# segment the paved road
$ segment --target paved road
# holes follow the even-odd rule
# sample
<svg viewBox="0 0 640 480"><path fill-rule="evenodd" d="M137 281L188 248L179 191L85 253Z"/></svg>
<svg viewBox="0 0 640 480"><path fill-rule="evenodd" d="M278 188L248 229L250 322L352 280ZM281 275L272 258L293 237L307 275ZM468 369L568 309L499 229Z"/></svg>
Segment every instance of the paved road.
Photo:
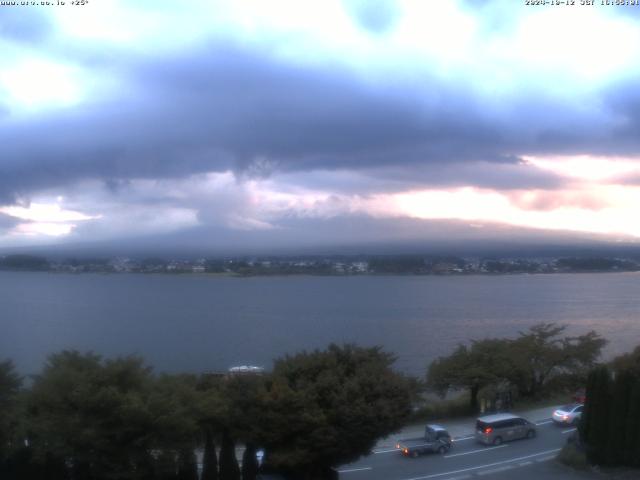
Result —
<svg viewBox="0 0 640 480"><path fill-rule="evenodd" d="M515 478L516 470L552 460L563 445L568 437L575 429L568 427L558 427L549 420L538 421L538 434L536 438L528 440L520 440L493 447L479 444L470 436L455 439L453 448L446 455L429 454L416 458L403 457L396 449L378 450L356 462L338 468L341 480L458 480L478 478L492 478L503 472L512 472Z"/></svg>

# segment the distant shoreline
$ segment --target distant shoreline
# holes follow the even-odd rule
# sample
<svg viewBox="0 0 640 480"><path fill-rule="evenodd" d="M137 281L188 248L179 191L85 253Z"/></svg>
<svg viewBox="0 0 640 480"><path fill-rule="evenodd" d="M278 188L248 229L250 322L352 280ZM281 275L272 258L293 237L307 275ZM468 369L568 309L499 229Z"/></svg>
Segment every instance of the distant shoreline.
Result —
<svg viewBox="0 0 640 480"><path fill-rule="evenodd" d="M46 270L0 269L0 273L47 273L57 275L106 275L110 276L127 275L154 276L189 277L226 278L286 277L338 277L343 278L366 277L461 277L484 276L490 277L511 276L538 276L586 274L640 274L640 270L634 270L622 271L618 270L566 271L544 272L480 272L458 273L367 273L351 274L329 273L267 273L243 274L232 272L217 273L211 272L194 273L190 272L138 272L132 271L128 272L106 271L79 271L75 272L69 271Z"/></svg>
<svg viewBox="0 0 640 480"><path fill-rule="evenodd" d="M467 258L452 256L430 256L424 255L356 257L343 256L269 257L242 257L186 259L113 257L109 258L71 258L64 260L55 260L33 255L11 255L0 258L0 271L44 271L56 273L93 273L116 274L121 273L179 275L205 275L225 277L302 276L443 276L494 275L577 273L612 273L640 271L640 260L633 258L605 257L507 258Z"/></svg>

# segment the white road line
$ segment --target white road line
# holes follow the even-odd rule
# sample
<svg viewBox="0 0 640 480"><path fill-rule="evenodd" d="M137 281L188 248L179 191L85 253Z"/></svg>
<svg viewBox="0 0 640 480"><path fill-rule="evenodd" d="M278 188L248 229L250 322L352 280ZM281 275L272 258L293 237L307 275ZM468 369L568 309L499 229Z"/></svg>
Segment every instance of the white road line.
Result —
<svg viewBox="0 0 640 480"><path fill-rule="evenodd" d="M553 422L553 420L548 420L544 421L534 423L537 425L543 425L548 424Z"/></svg>
<svg viewBox="0 0 640 480"><path fill-rule="evenodd" d="M395 448L397 449L379 450L371 452L374 454L377 454L393 452L399 451L399 449Z"/></svg>
<svg viewBox="0 0 640 480"><path fill-rule="evenodd" d="M485 475L496 473L512 469L515 466L509 465L501 467L484 471L478 472L478 475L482 476Z"/></svg>
<svg viewBox="0 0 640 480"><path fill-rule="evenodd" d="M577 430L577 428L573 428L571 429L565 430L560 433L564 434L573 432Z"/></svg>
<svg viewBox="0 0 640 480"><path fill-rule="evenodd" d="M469 436L461 437L452 439L453 442L455 442L467 440L475 438L474 434Z"/></svg>
<svg viewBox="0 0 640 480"><path fill-rule="evenodd" d="M475 450L468 452L459 453L455 454L448 455L444 455L444 458L450 458L472 454L486 452L491 451L495 449L507 447L509 446L508 444L504 444L499 446L491 447Z"/></svg>
<svg viewBox="0 0 640 480"><path fill-rule="evenodd" d="M403 480L424 480L443 476L448 475L454 475L460 473L486 468L527 459L542 455L546 455L552 453L556 453L562 449L559 448L557 449L540 452L526 456L518 457L507 460L484 465L462 469L454 471L446 472L424 476L408 478Z"/></svg>
<svg viewBox="0 0 640 480"><path fill-rule="evenodd" d="M466 480L471 478L472 476L469 474L465 474L465 475L453 477L451 477L445 480Z"/></svg>
<svg viewBox="0 0 640 480"><path fill-rule="evenodd" d="M357 468L341 470L338 470L338 473L349 473L353 472L362 471L372 470L372 467L364 467L360 468Z"/></svg>
<svg viewBox="0 0 640 480"><path fill-rule="evenodd" d="M547 461L552 460L555 458L555 455L550 455L552 456L548 456L536 459L536 462L543 462Z"/></svg>
<svg viewBox="0 0 640 480"><path fill-rule="evenodd" d="M523 467L526 466L530 465L534 462L530 461L527 461L519 463L519 466Z"/></svg>

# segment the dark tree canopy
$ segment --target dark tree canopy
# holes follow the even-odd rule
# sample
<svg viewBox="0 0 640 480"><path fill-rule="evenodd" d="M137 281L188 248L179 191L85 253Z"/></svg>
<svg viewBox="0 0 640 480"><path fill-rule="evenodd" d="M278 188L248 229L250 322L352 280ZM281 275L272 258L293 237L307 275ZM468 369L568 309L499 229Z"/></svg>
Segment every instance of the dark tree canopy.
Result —
<svg viewBox="0 0 640 480"><path fill-rule="evenodd" d="M601 366L592 370L588 378L585 409L580 426L580 437L586 446L587 458L591 463L599 465L640 467L640 375L630 369L622 369L613 373L607 366Z"/></svg>
<svg viewBox="0 0 640 480"><path fill-rule="evenodd" d="M476 409L478 391L483 387L502 381L506 381L516 388L519 394L526 397L534 397L540 394L551 379L564 375L571 375L586 379L589 370L596 362L606 341L593 331L577 337L568 336L560 337L566 327L548 323L535 325L514 339L488 339L472 342L470 346L460 345L451 355L437 359L430 365L427 374L427 384L438 393L444 394L450 389L466 389L470 390L471 408Z"/></svg>
<svg viewBox="0 0 640 480"><path fill-rule="evenodd" d="M106 478L138 478L140 474L136 468L148 463L149 452L153 444L154 420L148 400L148 387L150 380L150 369L144 365L141 359L133 357L104 361L99 356L70 351L50 356L42 374L35 379L30 398L30 421L31 443L35 452L43 459L48 455L71 461L76 474L95 479Z"/></svg>
<svg viewBox="0 0 640 480"><path fill-rule="evenodd" d="M516 375L509 379L517 386L520 393L525 396L535 396L539 394L549 379L554 375L570 373L583 375L586 380L589 369L593 367L598 359L603 348L607 342L594 331L576 337L568 336L560 337L567 327L550 323L541 323L532 327L526 332L522 332L518 338L512 342L510 353L515 360L516 370Z"/></svg>
<svg viewBox="0 0 640 480"><path fill-rule="evenodd" d="M205 427L203 431L204 435L203 467L202 472L201 480L218 480L218 461L215 446L213 439L213 434L210 429Z"/></svg>
<svg viewBox="0 0 640 480"><path fill-rule="evenodd" d="M634 373L640 376L640 346L637 346L632 352L628 353L618 356L611 361L611 366L614 371L618 372L626 370Z"/></svg>
<svg viewBox="0 0 640 480"><path fill-rule="evenodd" d="M17 400L19 391L22 384L22 379L17 373L12 362L8 360L0 363L0 462L4 461L9 452L15 444L16 440L15 436L17 425Z"/></svg>
<svg viewBox="0 0 640 480"><path fill-rule="evenodd" d="M471 346L459 345L452 355L445 357L441 357L430 364L427 374L427 383L430 387L441 395L445 395L450 389L470 389L470 407L473 411L477 410L477 398L479 390L508 376L508 371L513 362L508 356L509 340L495 339L487 339L472 342Z"/></svg>
<svg viewBox="0 0 640 480"><path fill-rule="evenodd" d="M9 255L3 258L0 258L0 270L4 269L11 270L42 271L49 269L49 263L45 258L36 256L20 254L16 254L14 255Z"/></svg>
<svg viewBox="0 0 640 480"><path fill-rule="evenodd" d="M240 480L240 470L236 456L235 447L235 442L226 428L222 436L221 447L219 459L219 476L220 480Z"/></svg>
<svg viewBox="0 0 640 480"><path fill-rule="evenodd" d="M265 388L263 399L263 414L260 420L261 443L267 450L267 463L286 469L305 472L313 479L313 474L329 467L352 461L370 452L378 438L385 436L400 428L410 412L410 388L407 379L391 370L394 357L378 348L362 348L351 345L340 346L332 345L326 350L287 356L276 361L272 377Z"/></svg>

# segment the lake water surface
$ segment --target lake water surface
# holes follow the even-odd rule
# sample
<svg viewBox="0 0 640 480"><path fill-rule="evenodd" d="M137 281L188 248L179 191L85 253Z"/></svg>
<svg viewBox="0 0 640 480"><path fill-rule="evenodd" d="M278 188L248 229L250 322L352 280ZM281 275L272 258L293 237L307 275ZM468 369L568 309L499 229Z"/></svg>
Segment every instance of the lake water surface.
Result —
<svg viewBox="0 0 640 480"><path fill-rule="evenodd" d="M450 352L458 342L495 336L511 336L540 321L569 324L568 333L583 333L593 328L611 341L606 350L608 356L628 350L640 343L640 274L571 274L487 276L452 276L266 277L240 278L188 275L109 275L0 272L0 358L12 358L22 373L37 373L48 354L67 348L94 351L105 355L140 354L160 372L223 370L238 364L271 365L272 358L303 349L321 348L332 342L356 342L362 345L381 345L398 356L397 367L412 374L422 374L429 360Z"/></svg>

